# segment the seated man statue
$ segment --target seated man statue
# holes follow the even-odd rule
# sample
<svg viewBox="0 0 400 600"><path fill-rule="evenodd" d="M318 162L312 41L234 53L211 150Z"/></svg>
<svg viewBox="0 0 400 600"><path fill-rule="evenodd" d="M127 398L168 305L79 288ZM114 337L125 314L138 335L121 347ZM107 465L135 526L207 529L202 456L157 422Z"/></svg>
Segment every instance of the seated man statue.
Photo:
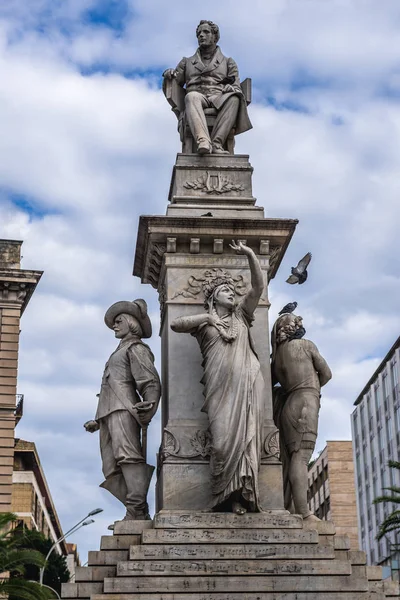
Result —
<svg viewBox="0 0 400 600"><path fill-rule="evenodd" d="M302 338L305 333L301 317L290 313L283 313L276 321L272 334L272 368L273 382L281 385L274 388L274 419L280 433L281 458L283 465L285 508L302 516L310 521L319 520L309 511L307 501L308 479L308 464L314 450L317 436L321 388L332 378L331 370L313 342Z"/></svg>
<svg viewBox="0 0 400 600"><path fill-rule="evenodd" d="M175 79L178 84L186 90L184 111L186 120L197 146L197 153L202 154L230 154L224 147L228 136L234 127L236 134L249 130L252 126L248 116L246 103L240 83L237 65L233 59L225 57L217 44L220 36L218 26L211 21L201 20L196 31L199 47L195 54L188 58L184 57L175 69L168 69L163 73L165 90L165 80ZM206 108L213 108L217 110L217 115L210 138L205 112Z"/></svg>

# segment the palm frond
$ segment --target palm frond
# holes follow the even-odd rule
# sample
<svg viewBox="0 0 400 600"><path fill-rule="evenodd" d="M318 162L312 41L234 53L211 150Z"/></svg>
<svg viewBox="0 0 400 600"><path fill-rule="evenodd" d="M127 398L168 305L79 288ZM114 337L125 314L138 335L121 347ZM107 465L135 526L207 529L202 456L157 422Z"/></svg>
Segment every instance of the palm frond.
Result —
<svg viewBox="0 0 400 600"><path fill-rule="evenodd" d="M38 583L34 582L16 579L11 579L6 581L0 582L0 594L18 598L18 600L47 600L57 597L46 587L42 586Z"/></svg>
<svg viewBox="0 0 400 600"><path fill-rule="evenodd" d="M396 496L393 496L383 495L378 497L373 500L373 504L383 503L386 502L390 502L394 504L400 504L400 497ZM392 488L383 488L389 490Z"/></svg>
<svg viewBox="0 0 400 600"><path fill-rule="evenodd" d="M0 568L2 572L7 571L14 571L23 572L26 565L33 565L41 568L45 563L45 559L42 553L36 550L30 549L12 549L3 554L0 550Z"/></svg>
<svg viewBox="0 0 400 600"><path fill-rule="evenodd" d="M389 460L388 462L388 466L392 468L400 469L400 462L392 460Z"/></svg>

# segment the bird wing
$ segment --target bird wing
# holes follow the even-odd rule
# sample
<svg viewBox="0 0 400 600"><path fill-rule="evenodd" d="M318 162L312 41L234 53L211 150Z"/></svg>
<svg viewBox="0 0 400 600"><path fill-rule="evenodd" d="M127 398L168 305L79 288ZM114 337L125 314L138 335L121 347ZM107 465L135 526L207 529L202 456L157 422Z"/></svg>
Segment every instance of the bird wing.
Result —
<svg viewBox="0 0 400 600"><path fill-rule="evenodd" d="M291 275L286 281L287 283L292 284L296 284L299 280L297 276L295 275Z"/></svg>
<svg viewBox="0 0 400 600"><path fill-rule="evenodd" d="M300 272L304 272L308 266L311 260L312 256L312 255L309 251L299 262L296 268L296 270Z"/></svg>

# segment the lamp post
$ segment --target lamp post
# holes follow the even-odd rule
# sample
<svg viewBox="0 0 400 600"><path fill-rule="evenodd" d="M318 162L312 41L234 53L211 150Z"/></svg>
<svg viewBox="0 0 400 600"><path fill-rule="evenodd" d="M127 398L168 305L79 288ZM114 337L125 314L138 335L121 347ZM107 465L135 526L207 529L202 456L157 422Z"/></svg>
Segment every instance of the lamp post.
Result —
<svg viewBox="0 0 400 600"><path fill-rule="evenodd" d="M100 508L98 508L91 511L82 519L77 523L69 530L54 542L45 558L44 566L40 568L40 585L43 586L43 582L44 572L47 565L47 562L51 554L57 545L61 542L68 536L74 533L82 527L92 524L95 521L92 519L88 519L88 517L98 514L104 510Z"/></svg>

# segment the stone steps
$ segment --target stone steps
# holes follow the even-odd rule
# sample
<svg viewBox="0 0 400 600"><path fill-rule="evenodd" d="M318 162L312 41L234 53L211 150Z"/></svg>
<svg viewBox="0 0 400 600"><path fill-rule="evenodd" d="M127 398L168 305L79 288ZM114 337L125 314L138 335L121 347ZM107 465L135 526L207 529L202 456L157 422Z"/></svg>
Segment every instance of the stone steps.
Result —
<svg viewBox="0 0 400 600"><path fill-rule="evenodd" d="M219 513L206 513L161 511L153 521L132 521L116 522L113 535L101 537L101 551L89 552L89 566L77 570L75 583L63 585L62 597L77 600L351 600L382 600L399 597L397 584L382 581L380 567L367 567L365 553L351 550L348 536L335 534L334 524L327 522L303 522L301 518L284 512L238 515Z"/></svg>
<svg viewBox="0 0 400 600"><path fill-rule="evenodd" d="M90 600L317 600L316 592L291 592L287 593L263 592L253 592L225 593L212 593L193 593L181 593L135 594L95 594ZM382 593L377 593L354 592L345 596L341 593L334 592L332 593L324 593L321 597L322 600L385 600L386 596Z"/></svg>

